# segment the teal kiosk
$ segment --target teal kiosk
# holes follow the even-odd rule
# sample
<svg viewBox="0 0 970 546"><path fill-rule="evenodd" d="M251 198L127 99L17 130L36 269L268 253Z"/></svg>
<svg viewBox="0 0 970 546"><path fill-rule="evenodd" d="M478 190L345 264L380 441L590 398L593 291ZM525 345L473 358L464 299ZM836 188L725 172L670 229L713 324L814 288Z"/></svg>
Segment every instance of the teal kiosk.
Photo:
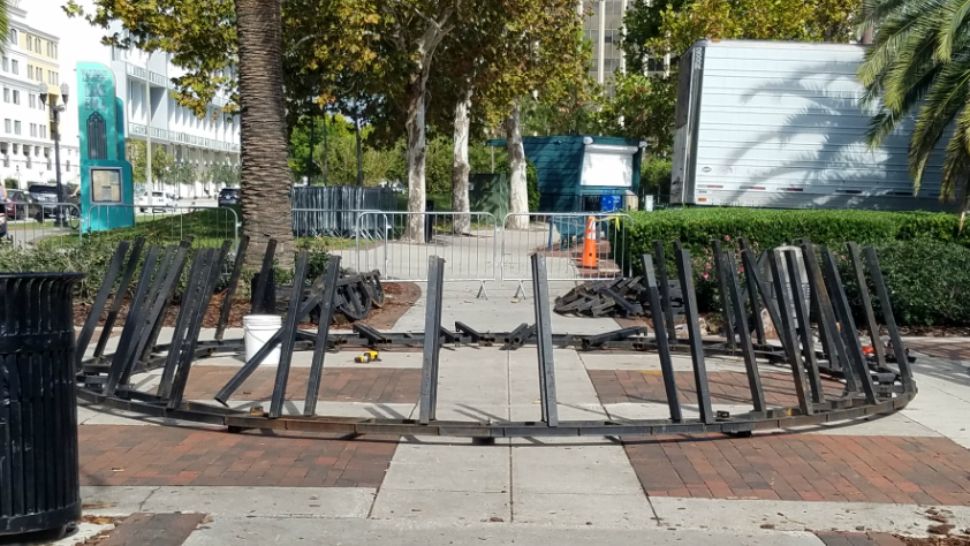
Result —
<svg viewBox="0 0 970 546"><path fill-rule="evenodd" d="M113 72L101 63L78 63L78 113L80 140L80 164L81 168L80 205L83 232L102 231L134 225L134 191L131 165L125 160L124 108L121 99L117 98Z"/></svg>

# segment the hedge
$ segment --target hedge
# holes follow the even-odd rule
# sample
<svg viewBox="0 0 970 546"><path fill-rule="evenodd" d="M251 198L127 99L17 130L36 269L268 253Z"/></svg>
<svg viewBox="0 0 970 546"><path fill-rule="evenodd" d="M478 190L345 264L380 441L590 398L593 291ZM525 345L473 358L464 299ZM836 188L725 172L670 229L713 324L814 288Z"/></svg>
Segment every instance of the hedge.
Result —
<svg viewBox="0 0 970 546"><path fill-rule="evenodd" d="M692 253L699 308L705 311L721 309L716 279L713 273L712 240L720 240L728 248L736 247L737 238L744 238L758 251L806 239L831 248L838 254L845 254L845 242L852 241L873 246L877 249L892 297L896 317L900 324L915 326L947 325L956 326L970 325L970 294L962 287L970 285L970 233L960 231L958 216L946 213L839 210L778 210L727 208L684 208L632 214L626 226L626 245L625 260L639 270L641 254L653 252L653 240L664 241L670 261L673 255L673 241L678 240ZM843 261L842 273L849 292L856 292L848 264Z"/></svg>

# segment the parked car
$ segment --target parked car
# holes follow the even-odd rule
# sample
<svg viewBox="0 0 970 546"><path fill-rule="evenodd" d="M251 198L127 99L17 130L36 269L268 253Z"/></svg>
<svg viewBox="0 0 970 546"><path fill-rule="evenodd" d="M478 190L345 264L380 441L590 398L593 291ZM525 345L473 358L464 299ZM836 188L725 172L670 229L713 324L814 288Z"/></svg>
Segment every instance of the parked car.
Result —
<svg viewBox="0 0 970 546"><path fill-rule="evenodd" d="M36 202L43 207L43 214L45 218L54 217L56 212L58 200L58 191L56 185L40 184L33 184L29 186L29 193Z"/></svg>
<svg viewBox="0 0 970 546"><path fill-rule="evenodd" d="M7 218L6 214L0 214L0 239L5 239L8 234L8 225Z"/></svg>
<svg viewBox="0 0 970 546"><path fill-rule="evenodd" d="M145 192L137 197L136 204L139 208L140 212L145 213L151 209L152 212L161 212L168 208L173 208L177 205L174 195L166 193L162 191Z"/></svg>
<svg viewBox="0 0 970 546"><path fill-rule="evenodd" d="M218 207L225 207L237 205L240 203L241 192L239 188L223 188L220 192L218 198Z"/></svg>
<svg viewBox="0 0 970 546"><path fill-rule="evenodd" d="M4 217L14 220L22 220L30 218L36 219L40 219L42 207L29 193L22 190L6 190L6 197L3 202L5 210Z"/></svg>

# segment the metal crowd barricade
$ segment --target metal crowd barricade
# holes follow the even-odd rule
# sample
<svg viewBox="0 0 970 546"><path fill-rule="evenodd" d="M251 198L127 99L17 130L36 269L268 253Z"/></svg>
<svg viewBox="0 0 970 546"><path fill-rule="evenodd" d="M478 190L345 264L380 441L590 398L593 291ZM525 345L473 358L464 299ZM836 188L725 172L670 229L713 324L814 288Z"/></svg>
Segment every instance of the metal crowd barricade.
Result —
<svg viewBox="0 0 970 546"><path fill-rule="evenodd" d="M359 235L365 239L384 238L381 234L381 228L389 225L388 220L381 217L382 211L371 209L352 209L292 208L293 230L295 237L314 237L325 236L355 238ZM359 217L365 212L370 213L363 224L358 224Z"/></svg>
<svg viewBox="0 0 970 546"><path fill-rule="evenodd" d="M497 280L498 225L495 216L486 212L426 212L422 213L365 211L357 218L357 268L362 271L379 269L386 279L410 282L428 282L428 257L437 256L445 259L445 278L450 282L475 281L480 283L479 297L484 295L485 282ZM425 241L409 240L408 225L414 216L419 216L424 227Z"/></svg>
<svg viewBox="0 0 970 546"><path fill-rule="evenodd" d="M47 238L61 236L76 236L80 239L82 235L80 229L80 210L74 203L9 202L1 205L0 214L5 214L7 218L7 241L17 247L23 248L34 245Z"/></svg>
<svg viewBox="0 0 970 546"><path fill-rule="evenodd" d="M532 278L530 255L537 253L545 255L549 281L607 280L632 274L627 256L630 242L626 228L631 218L626 213L508 213L503 221L500 262L502 280L524 282ZM595 243L595 267L582 267L582 259L588 222L591 217L594 222L596 238ZM523 229L509 229L510 220L527 218L527 227Z"/></svg>
<svg viewBox="0 0 970 546"><path fill-rule="evenodd" d="M81 231L88 233L102 229L111 225L111 219L123 216L134 216L134 223L159 222L160 229L154 231L155 235L169 239L173 242L182 240L189 236L195 237L197 246L218 246L225 240L238 241L241 224L237 213L233 208L227 207L138 205L140 204L97 204L84 211L81 216ZM192 215L206 213L210 216L200 221Z"/></svg>

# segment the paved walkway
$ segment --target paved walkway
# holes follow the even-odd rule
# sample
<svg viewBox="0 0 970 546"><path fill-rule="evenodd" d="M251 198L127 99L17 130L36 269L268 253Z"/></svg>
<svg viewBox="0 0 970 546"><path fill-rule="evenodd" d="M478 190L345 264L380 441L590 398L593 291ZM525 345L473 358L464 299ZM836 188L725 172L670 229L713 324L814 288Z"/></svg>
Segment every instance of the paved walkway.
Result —
<svg viewBox="0 0 970 546"><path fill-rule="evenodd" d="M695 544L711 540L723 544L902 544L884 532L920 536L944 525L953 533L970 532L970 352L961 352L946 359L921 356L915 367L920 393L907 409L886 418L845 426L737 438L711 437L504 439L491 446L473 445L467 440L410 437L310 438L299 435L233 434L204 427L180 428L160 426L154 421L80 408L81 473L86 514L108 518L91 520L75 539L119 525L118 533L167 524L170 513L203 514L202 525L184 537L178 534L151 544L291 544L310 540L332 544L647 544ZM536 351L483 348L442 351L438 416L443 419L522 420L539 418ZM561 419L609 419L664 417L666 410L657 357L647 354L554 352ZM418 391L420 352L383 353L381 362L357 366L349 353L329 353L318 412L332 415L414 417ZM493 290L488 301L474 299L474 287L457 286L446 291L446 320L461 319L484 330L508 330L531 319L532 301L513 303L514 285ZM715 410L738 412L750 409L741 362L713 358L708 362ZM192 369L187 397L206 402L241 363L236 357L210 359ZM245 408L268 399L273 369L264 369L247 381L229 404ZM793 395L783 367L762 368L769 405L790 405ZM555 317L557 331L589 332L616 328L616 323ZM695 411L689 360L677 358L675 364L687 415ZM302 393L306 379L307 355L296 355L289 393ZM399 322L423 330L423 302ZM146 389L158 380L155 372L134 378ZM288 410L297 412L303 405L296 395Z"/></svg>

